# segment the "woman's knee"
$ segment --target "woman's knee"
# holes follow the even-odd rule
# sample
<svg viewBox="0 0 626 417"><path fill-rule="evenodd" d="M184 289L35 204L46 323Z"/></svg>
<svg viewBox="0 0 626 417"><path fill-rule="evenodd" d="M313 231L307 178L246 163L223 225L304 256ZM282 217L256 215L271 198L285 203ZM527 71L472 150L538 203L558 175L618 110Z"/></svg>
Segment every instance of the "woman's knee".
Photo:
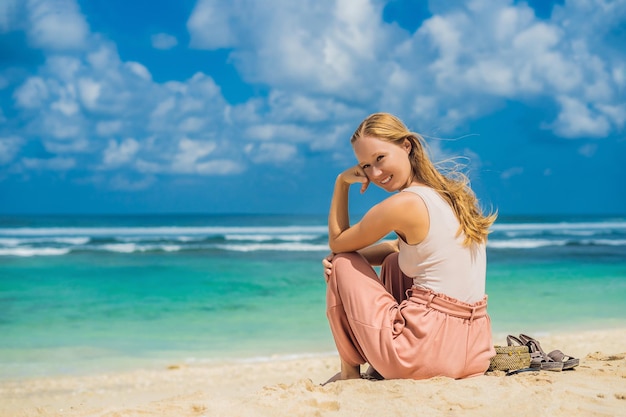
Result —
<svg viewBox="0 0 626 417"><path fill-rule="evenodd" d="M357 252L346 252L337 254L332 258L333 272L336 274L340 274L354 272L359 272L369 274L371 267L365 258Z"/></svg>
<svg viewBox="0 0 626 417"><path fill-rule="evenodd" d="M342 252L344 253L339 253L334 255L332 259L333 266L339 265L343 265L347 262L348 264L352 264L360 258L363 259L361 255L356 252Z"/></svg>
<svg viewBox="0 0 626 417"><path fill-rule="evenodd" d="M339 253L332 259L333 269L329 282L330 285L349 286L354 285L361 286L365 277L379 282L379 277L374 269L363 256L356 252Z"/></svg>

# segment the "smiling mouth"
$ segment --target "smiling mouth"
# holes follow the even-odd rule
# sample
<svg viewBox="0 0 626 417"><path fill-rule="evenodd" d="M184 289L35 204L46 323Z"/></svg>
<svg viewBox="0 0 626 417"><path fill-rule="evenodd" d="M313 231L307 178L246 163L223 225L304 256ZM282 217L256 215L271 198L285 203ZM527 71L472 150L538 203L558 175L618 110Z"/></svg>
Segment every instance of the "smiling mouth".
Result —
<svg viewBox="0 0 626 417"><path fill-rule="evenodd" d="M381 185L384 185L390 182L392 178L392 176L390 176L381 181L380 182Z"/></svg>

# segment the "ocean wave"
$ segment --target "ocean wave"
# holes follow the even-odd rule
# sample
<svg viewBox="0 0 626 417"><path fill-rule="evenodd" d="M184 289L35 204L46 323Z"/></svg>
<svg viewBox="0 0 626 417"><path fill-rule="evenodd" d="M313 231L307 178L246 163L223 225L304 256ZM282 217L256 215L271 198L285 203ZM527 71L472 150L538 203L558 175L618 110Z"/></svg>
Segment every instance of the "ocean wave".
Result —
<svg viewBox="0 0 626 417"><path fill-rule="evenodd" d="M94 247L94 249L120 253L126 253L147 252L158 251L173 252L180 251L183 247L179 245L140 245L133 243L122 243L118 244L109 244L103 245L99 247Z"/></svg>
<svg viewBox="0 0 626 417"><path fill-rule="evenodd" d="M509 240L505 240L497 241L489 240L487 246L491 249L531 249L550 246L565 246L568 242L567 240L529 239L513 239Z"/></svg>
<svg viewBox="0 0 626 417"><path fill-rule="evenodd" d="M319 234L295 234L291 235L285 234L280 235L266 234L242 234L240 235L234 234L230 235L226 235L225 238L228 241L253 241L257 242L272 241L277 241L275 240L283 241L296 242L309 241L319 239L326 236Z"/></svg>
<svg viewBox="0 0 626 417"><path fill-rule="evenodd" d="M118 237L127 236L193 236L202 235L207 236L248 235L271 234L269 235L324 234L328 231L326 226L241 226L234 227L214 226L201 227L173 226L163 226L161 227L87 227L83 228L71 227L60 228L55 227L41 228L0 228L0 236L14 237L29 236L41 237L46 236L70 236L74 237L89 236L93 237L108 236Z"/></svg>
<svg viewBox="0 0 626 417"><path fill-rule="evenodd" d="M329 250L328 245L296 242L262 243L251 242L247 243L243 242L238 244L193 244L189 245L159 244L117 243L110 243L98 245L90 245L75 247L55 248L57 247L38 247L40 248L25 247L0 248L0 256L39 256L62 255L79 252L108 252L122 254L128 254L154 252L211 251L250 252L273 251L298 252L326 252Z"/></svg>
<svg viewBox="0 0 626 417"><path fill-rule="evenodd" d="M533 229L529 230L501 231L500 234L508 238L515 238L539 236L545 235L546 236L561 236L584 237L602 236L614 232L610 229L599 229L593 230L583 229L579 230L559 229L543 230ZM497 235L496 231L493 235Z"/></svg>
<svg viewBox="0 0 626 417"><path fill-rule="evenodd" d="M204 227L188 226L128 227L44 227L40 228L30 227L0 228L0 246L17 246L21 243L36 242L45 242L66 243L74 245L84 245L94 238L110 238L125 242L142 242L152 240L177 240L183 243L205 240L209 238L219 238L231 241L309 241L317 239L324 239L327 235L327 226L208 226ZM543 234L588 237L603 235L616 235L621 238L626 232L626 222L616 221L612 222L570 222L548 223L496 223L492 227L493 236L504 236L508 238L531 237Z"/></svg>
<svg viewBox="0 0 626 417"><path fill-rule="evenodd" d="M238 252L280 251L291 252L328 252L326 226L211 226L204 227L188 226L161 226L157 227L92 227L0 228L0 256L39 256L62 255L79 252L108 252L122 254L161 252L223 251ZM528 250L545 247L580 246L626 247L626 222L616 221L608 222L496 224L488 242L488 248L495 250L509 249Z"/></svg>
<svg viewBox="0 0 626 417"><path fill-rule="evenodd" d="M579 244L583 245L606 246L626 246L626 240L617 239L613 240L607 239L595 239L593 240L585 240L578 242Z"/></svg>
<svg viewBox="0 0 626 417"><path fill-rule="evenodd" d="M20 247L14 248L0 248L0 256L32 257L33 256L59 256L68 254L72 250L69 248L42 248Z"/></svg>
<svg viewBox="0 0 626 417"><path fill-rule="evenodd" d="M626 231L626 221L615 221L613 222L568 222L546 223L497 223L491 226L491 230L494 231L568 231L593 230L615 230Z"/></svg>
<svg viewBox="0 0 626 417"><path fill-rule="evenodd" d="M304 252L329 251L328 245L316 244L304 244L300 243L296 244L290 243L265 243L263 244L224 244L214 246L217 248L228 251L244 252L267 251L275 251L298 252Z"/></svg>
<svg viewBox="0 0 626 417"><path fill-rule="evenodd" d="M38 244L47 243L60 244L79 245L83 245L89 243L91 239L88 237L49 237L27 238L21 238L13 237L11 238L0 238L0 245L7 247L14 247L26 244L31 244L35 243Z"/></svg>
<svg viewBox="0 0 626 417"><path fill-rule="evenodd" d="M507 240L489 240L487 246L491 249L532 249L544 247L577 246L626 246L626 240L622 239L587 239L583 240L553 239L509 239Z"/></svg>
<svg viewBox="0 0 626 417"><path fill-rule="evenodd" d="M101 245L99 248L106 251L124 253L132 253L136 251L138 247L138 245L134 243L120 243L118 244L109 244Z"/></svg>

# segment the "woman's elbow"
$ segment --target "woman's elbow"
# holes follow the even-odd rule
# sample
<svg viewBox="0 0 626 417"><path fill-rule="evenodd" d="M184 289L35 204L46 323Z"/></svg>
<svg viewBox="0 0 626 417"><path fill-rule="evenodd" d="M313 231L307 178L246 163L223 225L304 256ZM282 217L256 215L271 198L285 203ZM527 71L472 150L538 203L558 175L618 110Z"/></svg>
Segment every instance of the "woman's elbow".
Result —
<svg viewBox="0 0 626 417"><path fill-rule="evenodd" d="M344 246L346 245L343 245L335 240L329 240L329 247L331 252L334 253L341 253L351 251Z"/></svg>

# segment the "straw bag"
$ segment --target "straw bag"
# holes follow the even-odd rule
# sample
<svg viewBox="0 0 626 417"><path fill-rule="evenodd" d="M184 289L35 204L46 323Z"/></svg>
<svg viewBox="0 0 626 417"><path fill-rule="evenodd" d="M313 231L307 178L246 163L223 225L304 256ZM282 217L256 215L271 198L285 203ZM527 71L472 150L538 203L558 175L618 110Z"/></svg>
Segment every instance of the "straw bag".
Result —
<svg viewBox="0 0 626 417"><path fill-rule="evenodd" d="M496 355L490 359L490 364L488 371L500 370L503 371L510 371L519 369L528 368L531 360L528 346L500 346L496 345L495 347Z"/></svg>

